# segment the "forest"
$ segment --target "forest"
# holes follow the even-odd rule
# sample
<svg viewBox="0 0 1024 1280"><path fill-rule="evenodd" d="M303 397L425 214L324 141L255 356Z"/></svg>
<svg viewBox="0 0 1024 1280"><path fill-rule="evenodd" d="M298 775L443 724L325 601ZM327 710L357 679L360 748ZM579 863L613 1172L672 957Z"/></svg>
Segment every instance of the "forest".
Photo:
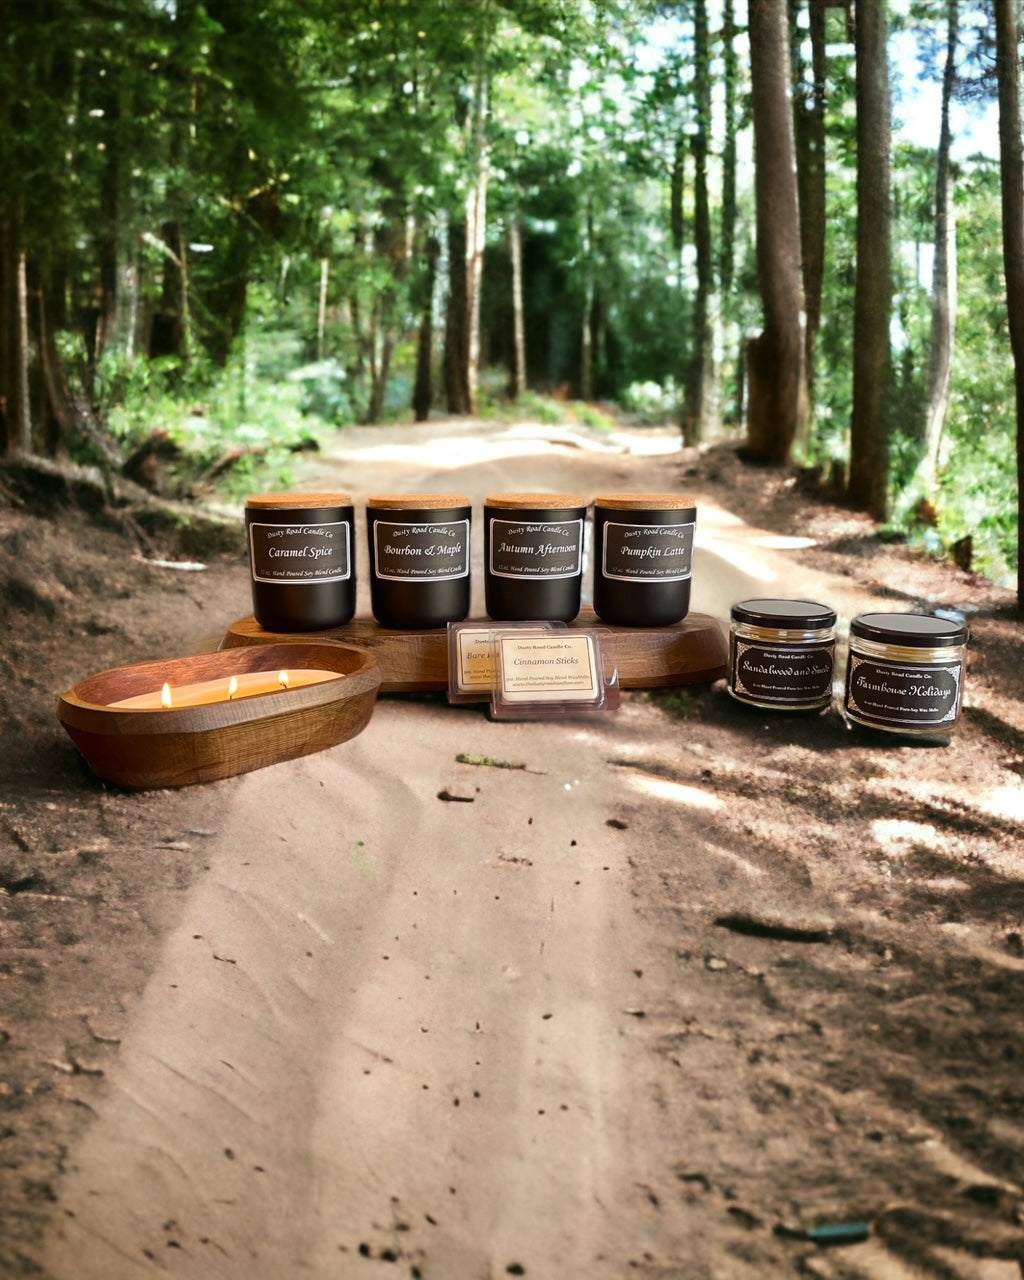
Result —
<svg viewBox="0 0 1024 1280"><path fill-rule="evenodd" d="M145 476L142 462L158 447L173 456L184 495L214 481L241 490L259 475L287 479L288 456L338 428L439 414L675 422L686 445L731 438L750 465L798 465L895 536L1022 591L1020 498L1024 440L1024 217L1018 5L1008 0L495 0L5 0L0 16L0 451Z"/></svg>

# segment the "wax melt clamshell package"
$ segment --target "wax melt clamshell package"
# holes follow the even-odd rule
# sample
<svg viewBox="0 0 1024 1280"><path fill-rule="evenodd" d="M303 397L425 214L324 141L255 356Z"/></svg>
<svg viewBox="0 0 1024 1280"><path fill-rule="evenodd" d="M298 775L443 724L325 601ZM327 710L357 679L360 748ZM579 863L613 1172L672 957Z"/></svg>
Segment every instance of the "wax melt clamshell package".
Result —
<svg viewBox="0 0 1024 1280"><path fill-rule="evenodd" d="M448 701L453 704L489 702L498 678L495 654L495 630L513 634L542 634L556 630L565 630L566 623L554 621L503 623L498 628L491 621L465 621L448 623Z"/></svg>
<svg viewBox="0 0 1024 1280"><path fill-rule="evenodd" d="M599 628L565 628L539 634L500 626L493 631L494 658L497 676L491 695L491 713L494 719L544 719L584 717L614 711L620 706L620 692L613 632Z"/></svg>

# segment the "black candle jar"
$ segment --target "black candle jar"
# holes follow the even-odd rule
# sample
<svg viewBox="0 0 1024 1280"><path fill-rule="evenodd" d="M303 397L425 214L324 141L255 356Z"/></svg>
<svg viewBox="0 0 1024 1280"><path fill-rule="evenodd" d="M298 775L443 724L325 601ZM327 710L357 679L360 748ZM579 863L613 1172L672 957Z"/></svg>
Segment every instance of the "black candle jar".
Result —
<svg viewBox="0 0 1024 1280"><path fill-rule="evenodd" d="M371 578L371 605L374 618L383 626L406 630L433 629L467 618L470 601L470 563L471 499L456 495L409 494L369 497L367 504L367 525Z"/></svg>
<svg viewBox="0 0 1024 1280"><path fill-rule="evenodd" d="M488 496L484 506L485 536L485 598L487 614L493 619L515 621L573 621L580 609L586 499L574 495L526 493L510 493Z"/></svg>
<svg viewBox="0 0 1024 1280"><path fill-rule="evenodd" d="M613 626L654 627L670 625L683 619L689 611L696 506L694 498L680 495L635 493L600 496L594 499L594 610L600 618Z"/></svg>
<svg viewBox="0 0 1024 1280"><path fill-rule="evenodd" d="M356 577L353 550L353 509L350 495L342 493L273 493L248 497L245 515L255 619L264 630L282 633L328 629L346 624L355 613Z"/></svg>

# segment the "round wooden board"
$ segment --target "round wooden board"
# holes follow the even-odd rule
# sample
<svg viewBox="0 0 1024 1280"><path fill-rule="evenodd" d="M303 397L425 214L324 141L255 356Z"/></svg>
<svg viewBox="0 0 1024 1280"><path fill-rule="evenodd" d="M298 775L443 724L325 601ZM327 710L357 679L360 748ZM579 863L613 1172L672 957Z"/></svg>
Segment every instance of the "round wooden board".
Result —
<svg viewBox="0 0 1024 1280"><path fill-rule="evenodd" d="M726 634L720 623L708 615L690 613L680 624L652 629L607 627L586 607L571 626L600 628L613 634L621 688L637 689L707 683L727 675L728 649ZM375 652L381 673L381 692L415 692L442 691L448 688L448 630L401 631L384 628L371 618L356 618L344 626L315 632L281 634L264 631L251 616L232 623L222 642L222 648L303 640L329 640L355 645Z"/></svg>

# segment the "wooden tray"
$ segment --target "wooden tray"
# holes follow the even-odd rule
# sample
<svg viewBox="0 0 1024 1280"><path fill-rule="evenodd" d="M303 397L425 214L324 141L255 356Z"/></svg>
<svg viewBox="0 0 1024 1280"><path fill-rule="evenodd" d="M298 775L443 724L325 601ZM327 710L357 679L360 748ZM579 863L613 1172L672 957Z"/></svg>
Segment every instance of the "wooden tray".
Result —
<svg viewBox="0 0 1024 1280"><path fill-rule="evenodd" d="M591 610L584 608L573 627L601 627L613 633L621 688L637 689L711 682L727 675L728 651L726 636L720 624L710 616L692 613L675 626L654 629L606 627ZM439 691L448 689L448 638L446 629L415 632L384 629L371 618L357 618L342 627L314 632L283 635L262 630L252 616L233 623L222 640L222 649L308 639L327 640L356 645L376 653L381 673L381 692L416 692Z"/></svg>
<svg viewBox="0 0 1024 1280"><path fill-rule="evenodd" d="M380 683L380 672L374 653L348 645L313 641L283 642L280 637L266 648L224 650L103 671L82 681L58 698L58 719L95 773L106 781L137 789L174 787L217 780L333 746L358 734L370 719ZM148 709L118 707L110 704L158 690L165 681L176 687L282 670L301 671L337 672L343 678L201 705Z"/></svg>

